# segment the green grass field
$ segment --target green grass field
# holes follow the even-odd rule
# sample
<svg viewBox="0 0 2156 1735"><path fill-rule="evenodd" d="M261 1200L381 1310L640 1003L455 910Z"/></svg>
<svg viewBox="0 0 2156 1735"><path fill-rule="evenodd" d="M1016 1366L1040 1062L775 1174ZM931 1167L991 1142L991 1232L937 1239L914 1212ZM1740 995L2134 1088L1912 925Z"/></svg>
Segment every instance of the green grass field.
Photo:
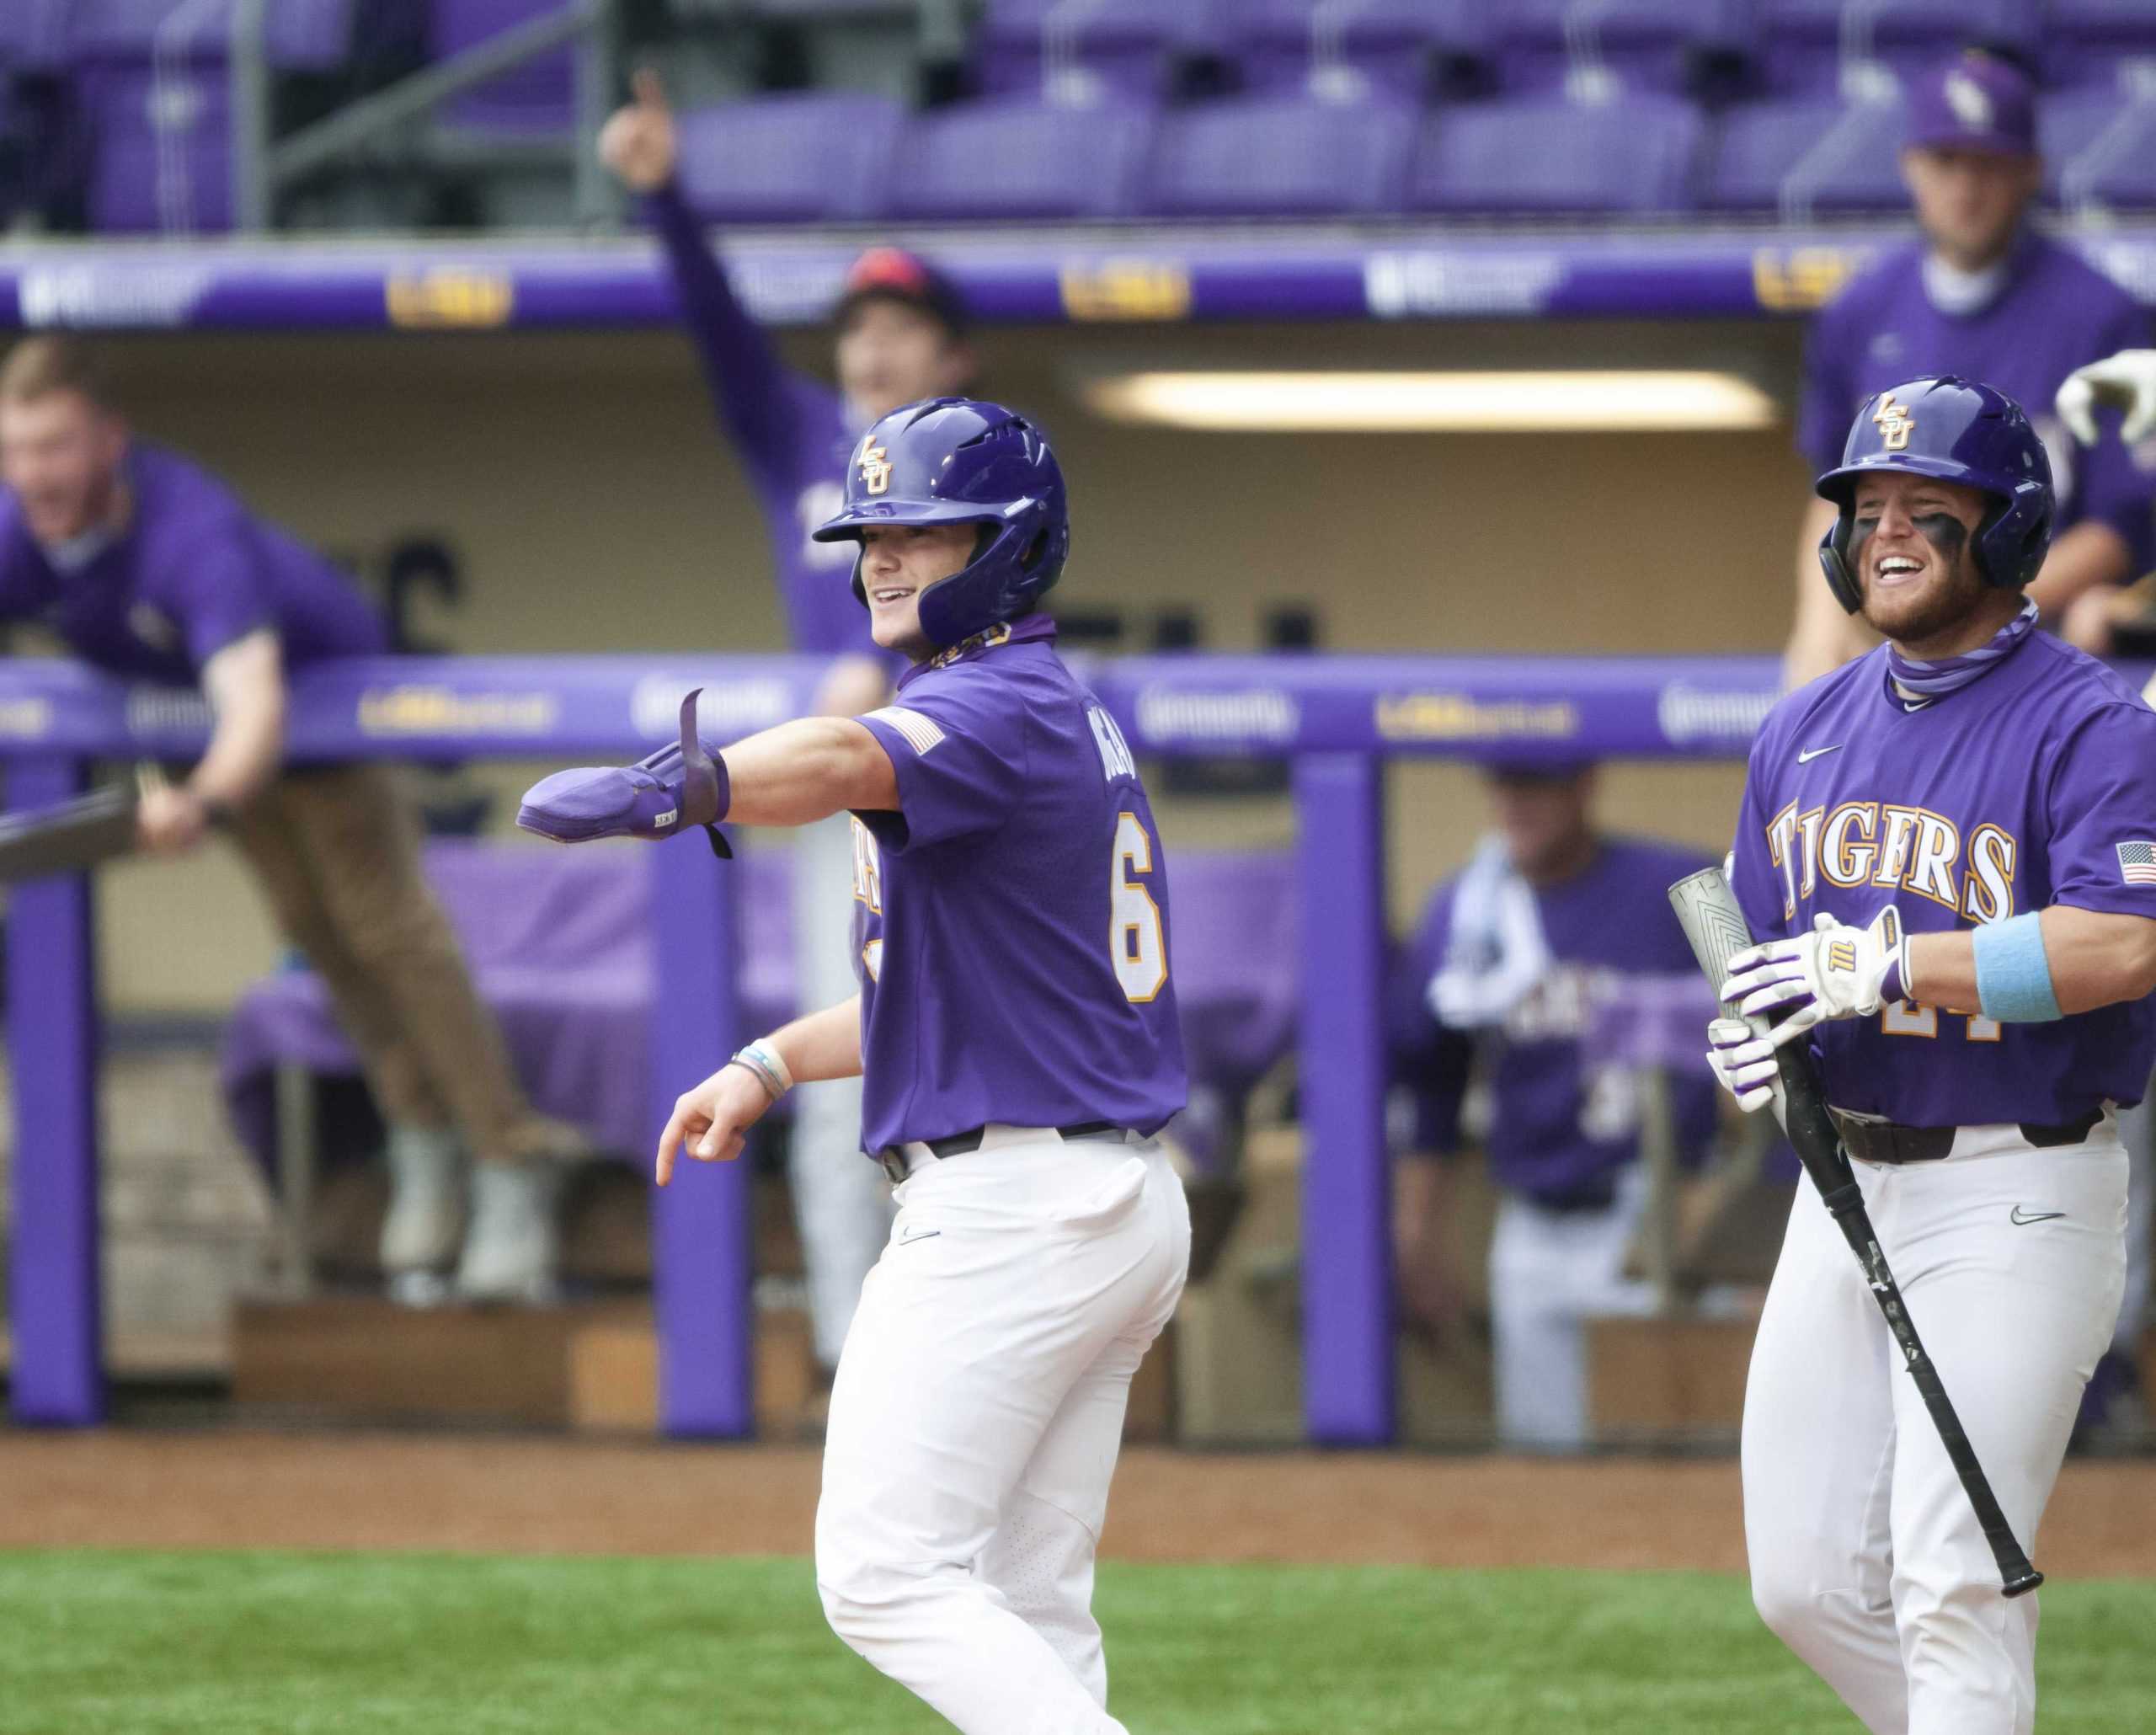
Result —
<svg viewBox="0 0 2156 1735"><path fill-rule="evenodd" d="M66 1551L0 1554L0 1731L49 1735L445 1731L461 1735L905 1734L947 1727L843 1650L824 1627L802 1561L517 1558L446 1556ZM1854 1722L1755 1622L1740 1583L1717 1575L1122 1565L1103 1570L1100 1601L1116 1678L1113 1706L1138 1735L1430 1735L1430 1732L1671 1735L1671 1732L1849 1732ZM2156 1696L2156 1585L2099 1581L2046 1593L2043 1724L2082 1735L2148 1729Z"/></svg>

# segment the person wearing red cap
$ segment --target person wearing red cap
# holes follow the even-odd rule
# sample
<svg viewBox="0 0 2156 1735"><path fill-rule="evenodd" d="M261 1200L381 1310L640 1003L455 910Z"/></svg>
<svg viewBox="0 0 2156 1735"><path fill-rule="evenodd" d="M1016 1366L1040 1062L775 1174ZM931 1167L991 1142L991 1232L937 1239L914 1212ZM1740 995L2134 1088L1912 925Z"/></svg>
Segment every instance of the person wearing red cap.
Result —
<svg viewBox="0 0 2156 1735"><path fill-rule="evenodd" d="M646 68L634 76L632 100L608 120L597 141L602 163L644 201L647 216L660 240L722 428L742 460L764 516L792 649L834 658L815 700L821 715L857 716L886 703L893 668L872 640L869 617L849 586L852 546L812 542L809 532L839 510L850 449L862 430L906 403L969 392L977 371L963 299L948 278L920 257L894 247L872 248L851 268L835 313L835 388L785 365L770 334L743 307L676 182L677 131L658 73ZM860 1100L858 1082L807 1093L797 1106L789 1170L804 1254L815 1357L828 1385L865 1279L889 1236L888 1189L878 1168L859 1160ZM803 830L796 844L797 979L803 1006L821 1006L851 996L853 855L850 822L844 817Z"/></svg>
<svg viewBox="0 0 2156 1735"><path fill-rule="evenodd" d="M2041 409L2076 367L2147 341L2147 320L2130 295L2071 250L2037 232L2026 219L2042 181L2032 82L2010 61L1972 51L1937 68L1903 93L1909 127L1902 161L1922 239L1884 251L1818 315L1808 339L1796 443L1816 473L1834 467L1851 415L1870 395L1913 376L1954 375L1984 382L2031 408L2057 480L2060 521L2046 563L2029 593L2063 636L2092 652L2107 650L2116 587L2144 572L2153 561L2151 502L2156 484L2115 431L2079 452L2062 424ZM1800 686L1867 649L1876 638L1817 582L1817 547L1835 520L1831 502L1813 501L1799 540L1796 617L1785 655L1787 684Z"/></svg>

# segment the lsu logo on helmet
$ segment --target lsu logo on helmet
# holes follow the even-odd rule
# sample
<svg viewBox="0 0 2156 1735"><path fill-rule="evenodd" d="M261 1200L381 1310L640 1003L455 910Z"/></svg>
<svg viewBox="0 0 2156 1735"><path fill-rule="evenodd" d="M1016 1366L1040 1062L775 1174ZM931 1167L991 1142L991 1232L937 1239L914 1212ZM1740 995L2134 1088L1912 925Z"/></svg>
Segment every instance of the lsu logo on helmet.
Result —
<svg viewBox="0 0 2156 1735"><path fill-rule="evenodd" d="M1897 402L1892 392L1884 394L1872 418L1880 432L1881 446L1885 451L1899 451L1906 450L1915 428L1914 421L1907 408Z"/></svg>
<svg viewBox="0 0 2156 1735"><path fill-rule="evenodd" d="M871 441L865 445L858 462L866 491L869 495L883 495L888 492L893 472L887 449L883 446Z"/></svg>

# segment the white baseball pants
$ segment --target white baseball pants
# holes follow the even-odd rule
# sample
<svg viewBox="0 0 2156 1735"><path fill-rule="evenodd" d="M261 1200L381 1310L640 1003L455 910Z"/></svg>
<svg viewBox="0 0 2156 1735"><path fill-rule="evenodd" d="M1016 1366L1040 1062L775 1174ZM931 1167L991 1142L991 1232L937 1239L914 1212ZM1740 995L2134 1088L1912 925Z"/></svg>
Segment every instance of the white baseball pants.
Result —
<svg viewBox="0 0 2156 1735"><path fill-rule="evenodd" d="M867 1282L832 1392L816 1536L817 1577L827 1618L850 1647L969 1735L1105 1735L1124 1727L1106 1713L1107 1669L1091 1601L1095 1556L1132 1376L1179 1299L1188 1263L1189 1222L1180 1182L1156 1141L1123 1145L994 1129L980 1151L924 1164L895 1190L900 1209L885 1251Z"/></svg>
<svg viewBox="0 0 2156 1735"><path fill-rule="evenodd" d="M1652 1285L1624 1276L1624 1262L1646 1206L1645 1171L1634 1164L1619 1176L1615 1198L1607 1209L1573 1213L1553 1212L1523 1195L1508 1193L1500 1204L1488 1259L1496 1417L1500 1444L1514 1450L1571 1452L1583 1449L1588 1443L1587 1336L1592 1317L1643 1316L1653 1311Z"/></svg>
<svg viewBox="0 0 2156 1735"><path fill-rule="evenodd" d="M1994 1559L1856 1261L1808 1178L1801 1184L1753 1352L1742 1426L1742 1465L1748 1546L1755 1604L1769 1626L1835 1690L1872 1735L2028 1735L2034 1727L2036 1596L2003 1599ZM2108 1116L2086 1145L2033 1150L2010 1129L1963 1129L1949 1158L1917 1165L1854 1165L1873 1225L1914 1322L2017 1537L2031 1553L2085 1384L2111 1337L2123 1287L2127 1159Z"/></svg>

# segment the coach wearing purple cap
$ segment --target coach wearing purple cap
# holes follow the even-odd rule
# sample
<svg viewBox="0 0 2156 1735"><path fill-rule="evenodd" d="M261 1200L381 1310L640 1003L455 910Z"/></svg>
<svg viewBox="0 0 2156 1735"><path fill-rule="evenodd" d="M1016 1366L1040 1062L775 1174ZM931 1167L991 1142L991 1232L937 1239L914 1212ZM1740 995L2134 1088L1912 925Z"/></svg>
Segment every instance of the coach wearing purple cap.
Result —
<svg viewBox="0 0 2156 1735"><path fill-rule="evenodd" d="M2072 251L2038 232L2026 219L2041 182L2031 81L2009 61L1970 51L1938 69L1905 93L1910 132L1901 161L1923 238L1885 252L1817 317L1808 343L1797 442L1816 472L1835 466L1854 408L1872 394L1912 376L1950 374L1985 382L2037 412L2078 366L2148 340L2146 318L2129 295ZM2059 528L2031 595L2064 635L2097 652L2107 648L2106 595L2152 564L2152 479L2111 427L2095 445L2080 450L2047 414L2036 422L2058 481ZM1813 501L1799 542L1796 621L1785 657L1789 685L1806 683L1866 649L1875 638L1817 582L1817 547L1834 518L1831 503Z"/></svg>

